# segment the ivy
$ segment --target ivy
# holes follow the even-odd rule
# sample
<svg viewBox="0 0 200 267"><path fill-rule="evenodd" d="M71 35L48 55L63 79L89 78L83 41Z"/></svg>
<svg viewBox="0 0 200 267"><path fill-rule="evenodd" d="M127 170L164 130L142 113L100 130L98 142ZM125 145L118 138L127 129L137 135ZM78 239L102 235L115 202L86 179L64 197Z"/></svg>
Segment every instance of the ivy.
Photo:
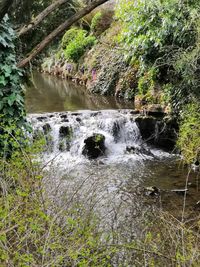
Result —
<svg viewBox="0 0 200 267"><path fill-rule="evenodd" d="M9 155L16 146L16 143L14 146L14 139L19 141L18 142L20 146L23 142L20 140L24 133L25 129L28 125L26 122L25 116L24 93L20 84L22 75L23 77L22 71L17 68L16 65L15 44L14 46L15 38L15 34L10 24L7 16L6 15L0 24L0 155Z"/></svg>

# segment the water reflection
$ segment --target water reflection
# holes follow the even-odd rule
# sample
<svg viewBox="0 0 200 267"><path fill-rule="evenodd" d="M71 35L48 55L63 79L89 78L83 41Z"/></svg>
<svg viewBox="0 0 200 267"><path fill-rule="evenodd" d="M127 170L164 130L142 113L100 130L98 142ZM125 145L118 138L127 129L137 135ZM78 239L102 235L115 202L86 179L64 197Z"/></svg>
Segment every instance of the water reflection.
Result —
<svg viewBox="0 0 200 267"><path fill-rule="evenodd" d="M29 85L26 85L26 106L28 114L29 113L54 112L67 111L71 111L88 109L93 110L110 109L114 109L133 108L133 102L126 101L117 99L115 97L107 96L106 97L92 94L88 92L86 88L82 86L78 86L71 82L45 74L36 72L32 74L31 80Z"/></svg>

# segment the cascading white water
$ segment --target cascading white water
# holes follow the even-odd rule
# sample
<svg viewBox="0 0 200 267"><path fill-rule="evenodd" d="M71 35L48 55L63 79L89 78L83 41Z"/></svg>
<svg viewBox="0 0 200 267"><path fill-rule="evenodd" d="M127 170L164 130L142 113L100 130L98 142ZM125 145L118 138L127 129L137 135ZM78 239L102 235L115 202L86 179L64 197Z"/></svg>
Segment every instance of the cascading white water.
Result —
<svg viewBox="0 0 200 267"><path fill-rule="evenodd" d="M123 155L126 151L126 146L139 146L141 142L140 132L135 121L134 115L131 114L131 111L125 110L120 111L108 110L105 111L94 112L90 111L82 111L75 113L70 112L49 114L45 114L41 115L37 114L29 115L29 118L32 124L35 131L41 130L40 131L44 132L48 124L48 135L51 135L53 146L53 154L59 153L60 129L71 129L70 138L70 147L69 151L64 151L61 153L67 153L71 155L71 156L82 157L82 151L84 144L84 140L88 137L95 133L105 135L106 155L107 158L115 156Z"/></svg>
<svg viewBox="0 0 200 267"><path fill-rule="evenodd" d="M56 154L65 159L65 161L71 161L75 163L79 163L87 160L82 154L85 139L95 134L102 134L105 138L105 144L106 150L105 155L101 157L101 161L106 162L121 162L129 160L139 159L152 157L156 151L151 150L145 145L144 145L137 125L135 121L136 116L132 110L105 110L101 111L86 111L57 113L35 114L29 115L29 119L33 126L35 132L39 131L50 137L51 148L47 155L54 158Z"/></svg>
<svg viewBox="0 0 200 267"><path fill-rule="evenodd" d="M119 188L135 175L135 184L139 184L140 178L143 174L143 159L151 158L152 155L140 153L140 148L143 142L137 125L135 121L136 116L132 110L104 110L102 111L86 111L57 113L35 114L29 115L29 119L33 127L34 131L33 135L42 132L49 142L49 151L45 152L43 156L45 163L53 161L54 165L50 172L52 176L52 182L56 188L62 180L62 187L61 191L66 191L69 196L71 190L72 192L77 191L81 183L81 203L87 206L89 201L91 201L91 194L97 194L92 201L95 201L95 209L104 216L109 211L106 221L112 218L111 206L116 205L121 202L118 192ZM82 154L85 139L95 134L102 134L105 138L105 145L106 149L105 154L95 160L90 160ZM69 146L65 146L61 148L60 143L67 140L69 141ZM146 152L149 152L145 145Z"/></svg>

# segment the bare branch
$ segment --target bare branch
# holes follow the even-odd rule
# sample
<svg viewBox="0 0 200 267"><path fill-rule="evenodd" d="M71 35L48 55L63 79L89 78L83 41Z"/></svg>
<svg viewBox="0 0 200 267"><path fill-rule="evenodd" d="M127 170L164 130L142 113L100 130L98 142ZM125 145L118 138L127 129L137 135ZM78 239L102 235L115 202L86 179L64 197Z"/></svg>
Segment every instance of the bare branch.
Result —
<svg viewBox="0 0 200 267"><path fill-rule="evenodd" d="M94 1L90 4L72 16L63 23L58 27L51 33L41 42L34 48L28 57L19 62L17 66L19 67L23 67L27 64L47 46L52 40L66 30L74 23L89 13L97 7L104 3L110 1L108 0L98 0Z"/></svg>
<svg viewBox="0 0 200 267"><path fill-rule="evenodd" d="M68 0L56 0L58 1L54 2L45 9L33 19L32 20L29 24L24 26L20 29L18 33L18 37L19 37L25 34L30 31L30 30L35 28L38 24L52 12L57 8L63 4L68 2Z"/></svg>

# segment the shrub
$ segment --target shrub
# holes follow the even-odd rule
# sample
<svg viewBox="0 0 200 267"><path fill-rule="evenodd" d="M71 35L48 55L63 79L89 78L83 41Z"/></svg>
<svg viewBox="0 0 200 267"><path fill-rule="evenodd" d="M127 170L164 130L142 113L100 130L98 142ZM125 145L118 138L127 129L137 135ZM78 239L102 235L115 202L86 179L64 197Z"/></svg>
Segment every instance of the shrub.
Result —
<svg viewBox="0 0 200 267"><path fill-rule="evenodd" d="M64 50L68 44L76 38L77 34L79 31L79 29L75 27L71 28L70 30L66 31L66 32L62 38L61 45Z"/></svg>
<svg viewBox="0 0 200 267"><path fill-rule="evenodd" d="M139 94L144 95L148 94L147 93L147 92L151 92L155 87L155 75L154 70L151 70L145 73L139 78L138 85L138 90Z"/></svg>
<svg viewBox="0 0 200 267"><path fill-rule="evenodd" d="M90 35L88 37L87 33L88 35L87 31L80 29L74 28L68 31L67 31L63 38L62 46L64 51L65 58L72 61L77 62L84 53L85 53L86 49L91 48L94 44L96 40L96 39L94 36Z"/></svg>

